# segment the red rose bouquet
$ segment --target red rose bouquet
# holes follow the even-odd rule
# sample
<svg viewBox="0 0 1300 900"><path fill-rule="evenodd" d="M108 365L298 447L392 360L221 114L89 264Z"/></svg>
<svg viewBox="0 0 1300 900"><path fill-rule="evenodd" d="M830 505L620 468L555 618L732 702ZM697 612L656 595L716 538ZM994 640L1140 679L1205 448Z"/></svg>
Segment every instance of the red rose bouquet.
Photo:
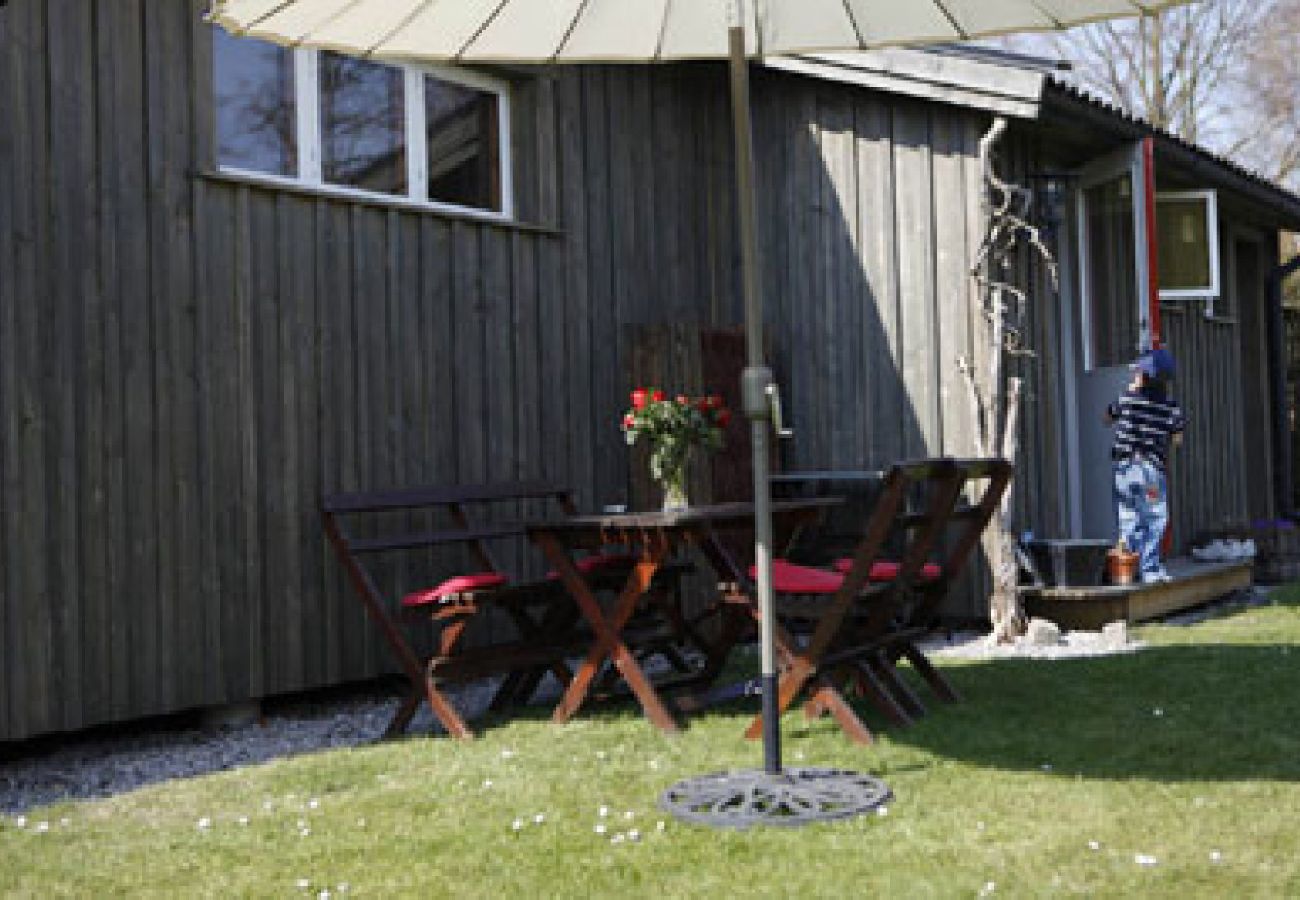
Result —
<svg viewBox="0 0 1300 900"><path fill-rule="evenodd" d="M650 475L664 487L664 509L679 509L687 506L685 495L686 467L692 450L698 446L713 452L723 447L723 435L732 415L721 398L715 395L696 397L679 395L671 400L658 388L638 388L631 393L631 407L623 417L622 427L629 446L643 438L650 442Z"/></svg>

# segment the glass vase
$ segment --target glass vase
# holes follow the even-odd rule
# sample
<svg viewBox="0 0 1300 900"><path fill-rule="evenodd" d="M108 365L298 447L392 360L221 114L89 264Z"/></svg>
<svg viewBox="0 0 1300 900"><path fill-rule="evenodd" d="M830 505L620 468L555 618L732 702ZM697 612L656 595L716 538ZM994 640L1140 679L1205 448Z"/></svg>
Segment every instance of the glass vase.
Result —
<svg viewBox="0 0 1300 900"><path fill-rule="evenodd" d="M665 479L662 483L663 495L662 512L680 512L689 509L689 499L687 495L684 471L673 479Z"/></svg>

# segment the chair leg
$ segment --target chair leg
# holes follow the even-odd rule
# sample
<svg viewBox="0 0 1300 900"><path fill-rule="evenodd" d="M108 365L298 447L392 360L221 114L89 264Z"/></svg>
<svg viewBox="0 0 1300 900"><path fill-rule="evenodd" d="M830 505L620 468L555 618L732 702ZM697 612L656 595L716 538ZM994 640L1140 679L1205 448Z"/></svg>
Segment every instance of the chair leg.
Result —
<svg viewBox="0 0 1300 900"><path fill-rule="evenodd" d="M382 736L384 740L396 738L404 734L418 707L424 698L424 693L420 688L412 686L410 691L397 710L386 728Z"/></svg>
<svg viewBox="0 0 1300 900"><path fill-rule="evenodd" d="M855 680L866 698L888 719L895 724L905 726L912 724L912 719L907 712L897 701L894 696L869 667L859 662L855 664Z"/></svg>
<svg viewBox="0 0 1300 900"><path fill-rule="evenodd" d="M819 677L814 682L814 689L811 702L817 703L818 707L830 713L853 743L864 745L871 745L875 741L871 733L837 690L823 679Z"/></svg>
<svg viewBox="0 0 1300 900"><path fill-rule="evenodd" d="M962 699L955 689L930 662L918 648L909 641L902 645L902 653L941 700L951 703L958 702Z"/></svg>
<svg viewBox="0 0 1300 900"><path fill-rule="evenodd" d="M877 654L867 658L863 664L871 669L890 692L915 720L928 714L926 708L919 697L900 676L894 665L881 655Z"/></svg>

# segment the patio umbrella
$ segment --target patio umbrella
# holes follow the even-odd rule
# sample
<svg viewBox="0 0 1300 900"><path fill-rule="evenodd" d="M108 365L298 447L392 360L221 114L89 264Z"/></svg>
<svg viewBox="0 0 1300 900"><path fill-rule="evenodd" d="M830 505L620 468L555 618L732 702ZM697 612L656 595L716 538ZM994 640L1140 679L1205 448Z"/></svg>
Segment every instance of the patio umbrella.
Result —
<svg viewBox="0 0 1300 900"><path fill-rule="evenodd" d="M1057 30L1088 22L1160 11L1187 0L727 0L214 0L211 19L231 32L291 45L309 45L380 60L475 64L518 63L649 62L717 58L730 60L736 147L739 223L748 364L742 381L742 404L751 424L754 478L756 579L761 625L765 774L774 779L782 775L776 713L776 671L772 610L769 439L778 394L763 357L762 320L747 59L801 52L848 51L887 46L962 41L1020 31Z"/></svg>

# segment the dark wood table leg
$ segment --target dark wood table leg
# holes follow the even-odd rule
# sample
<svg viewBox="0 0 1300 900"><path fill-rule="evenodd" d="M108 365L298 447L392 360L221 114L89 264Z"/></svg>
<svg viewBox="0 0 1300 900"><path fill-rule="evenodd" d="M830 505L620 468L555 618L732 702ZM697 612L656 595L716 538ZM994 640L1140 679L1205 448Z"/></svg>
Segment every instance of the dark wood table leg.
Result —
<svg viewBox="0 0 1300 900"><path fill-rule="evenodd" d="M578 571L560 541L551 533L539 533L535 537L552 566L557 572L595 633L593 644L552 715L556 723L567 722L582 705L603 662L608 658L612 661L652 722L665 732L673 733L679 730L678 725L620 635L641 597L649 588L653 578L667 552L667 546L649 546L641 560L634 565L609 617L605 616L589 586Z"/></svg>

